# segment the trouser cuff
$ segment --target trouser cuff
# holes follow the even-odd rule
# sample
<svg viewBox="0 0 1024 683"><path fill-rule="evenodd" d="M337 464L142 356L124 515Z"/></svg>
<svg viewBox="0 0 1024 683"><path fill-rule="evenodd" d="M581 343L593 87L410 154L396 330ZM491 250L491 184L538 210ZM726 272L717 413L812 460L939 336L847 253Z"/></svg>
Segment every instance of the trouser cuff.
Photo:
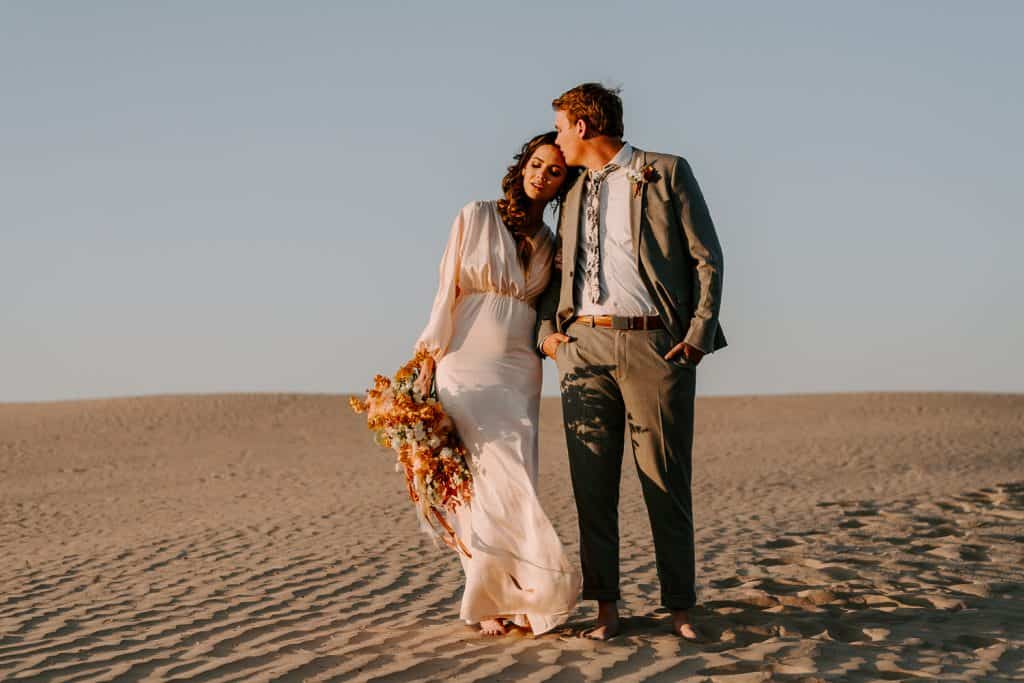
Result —
<svg viewBox="0 0 1024 683"><path fill-rule="evenodd" d="M582 592L582 600L595 600L603 602L621 601L621 593L617 590L596 590L584 589Z"/></svg>
<svg viewBox="0 0 1024 683"><path fill-rule="evenodd" d="M696 595L693 593L689 594L663 594L661 601L662 606L670 610L677 610L688 609L696 605Z"/></svg>

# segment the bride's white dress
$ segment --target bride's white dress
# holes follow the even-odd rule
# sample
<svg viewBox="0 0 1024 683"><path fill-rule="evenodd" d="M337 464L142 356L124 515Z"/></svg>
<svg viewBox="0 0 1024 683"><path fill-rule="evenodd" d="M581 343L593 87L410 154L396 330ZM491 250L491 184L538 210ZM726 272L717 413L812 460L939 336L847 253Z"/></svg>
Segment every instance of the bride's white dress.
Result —
<svg viewBox="0 0 1024 683"><path fill-rule="evenodd" d="M428 323L416 344L437 358L436 385L441 403L454 422L472 458L473 499L470 505L460 507L452 524L473 557L460 555L466 580L460 615L468 624L495 617L505 617L540 634L565 622L574 606L580 590L580 575L568 558L536 495L538 464L538 424L542 369L534 341L536 314L533 305L550 280L554 237L546 226L534 238L535 249L526 274L518 261L514 240L501 221L495 201L467 204L456 218L440 268L440 285Z"/></svg>

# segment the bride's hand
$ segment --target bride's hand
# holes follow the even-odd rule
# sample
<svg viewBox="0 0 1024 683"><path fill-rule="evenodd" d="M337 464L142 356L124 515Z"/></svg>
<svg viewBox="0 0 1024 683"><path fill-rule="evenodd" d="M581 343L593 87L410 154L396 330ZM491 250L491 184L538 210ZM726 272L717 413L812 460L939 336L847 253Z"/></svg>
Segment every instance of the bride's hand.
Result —
<svg viewBox="0 0 1024 683"><path fill-rule="evenodd" d="M560 345L571 341L571 338L566 335L559 333L552 333L543 340L542 345L542 352L547 356L554 360L556 357L557 349Z"/></svg>
<svg viewBox="0 0 1024 683"><path fill-rule="evenodd" d="M433 382L435 371L435 362L432 357L428 357L421 361L419 368L419 374L414 384L414 388L424 396L428 396Z"/></svg>

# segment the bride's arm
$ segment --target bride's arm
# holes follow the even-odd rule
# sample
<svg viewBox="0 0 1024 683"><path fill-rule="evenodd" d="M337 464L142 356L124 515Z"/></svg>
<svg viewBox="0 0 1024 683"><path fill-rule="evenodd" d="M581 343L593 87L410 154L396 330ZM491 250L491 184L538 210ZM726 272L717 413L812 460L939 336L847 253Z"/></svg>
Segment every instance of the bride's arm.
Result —
<svg viewBox="0 0 1024 683"><path fill-rule="evenodd" d="M429 321L416 342L414 349L418 352L422 350L430 354L435 362L440 360L446 352L454 331L454 314L456 301L459 293L458 276L461 266L462 241L470 207L466 206L458 215L453 224L445 251L439 267L439 285L430 314Z"/></svg>
<svg viewBox="0 0 1024 683"><path fill-rule="evenodd" d="M553 261L552 275L545 290L539 297L537 303L536 347L541 356L547 355L543 347L544 341L550 336L557 333L555 318L558 305L562 279L561 266L561 237L556 237L554 244L555 255Z"/></svg>

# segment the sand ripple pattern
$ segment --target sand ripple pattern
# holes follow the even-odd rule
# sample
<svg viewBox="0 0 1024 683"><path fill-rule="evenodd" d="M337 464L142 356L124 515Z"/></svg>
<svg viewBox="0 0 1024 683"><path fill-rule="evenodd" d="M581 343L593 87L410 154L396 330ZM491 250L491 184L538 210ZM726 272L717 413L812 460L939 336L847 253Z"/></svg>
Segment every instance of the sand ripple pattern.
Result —
<svg viewBox="0 0 1024 683"><path fill-rule="evenodd" d="M886 505L849 501L821 504L821 525L758 537L736 573L712 577L697 615L710 641L696 646L665 634L665 616L654 611L626 612L623 635L608 645L597 645L575 637L587 614L553 634L537 639L519 633L497 640L480 638L472 629L453 623L459 592L459 571L426 542L391 541L376 553L341 559L316 540L333 520L310 526L295 518L290 524L166 538L125 552L65 556L53 562L5 568L0 614L0 671L6 680L58 681L427 680L678 680L688 676L713 680L1019 680L1024 674L1024 526L1024 482L981 489L942 500L906 499ZM629 575L640 579L641 593L653 590L653 567L643 567L635 557L627 559ZM634 595L628 603L641 604L652 596Z"/></svg>
<svg viewBox="0 0 1024 683"><path fill-rule="evenodd" d="M742 399L704 402L696 494L701 605L695 615L709 638L704 644L686 643L667 633L667 614L658 610L658 586L649 529L634 470L625 466L621 511L624 631L610 643L598 644L576 637L594 614L585 604L565 627L537 639L519 632L493 640L456 621L462 579L456 559L419 534L399 481L338 398L269 396L171 397L0 408L0 680L29 681L678 681L1011 681L1024 679L1024 475L1021 469L1022 399L983 397L959 410L947 398L838 398L824 411L818 402L764 399L754 410ZM571 553L577 552L574 512L556 411L545 403L541 497ZM773 463L803 463L785 480L734 454L757 451ZM954 468L937 467L950 448L968 449L979 443L977 455ZM818 411L829 413L846 439L814 426ZM831 456L809 457L817 445L838 443ZM793 429L757 427L790 419ZM906 415L923 414L924 421L907 426ZM892 454L878 448L883 441L895 444ZM897 485L906 495L887 495Z"/></svg>

